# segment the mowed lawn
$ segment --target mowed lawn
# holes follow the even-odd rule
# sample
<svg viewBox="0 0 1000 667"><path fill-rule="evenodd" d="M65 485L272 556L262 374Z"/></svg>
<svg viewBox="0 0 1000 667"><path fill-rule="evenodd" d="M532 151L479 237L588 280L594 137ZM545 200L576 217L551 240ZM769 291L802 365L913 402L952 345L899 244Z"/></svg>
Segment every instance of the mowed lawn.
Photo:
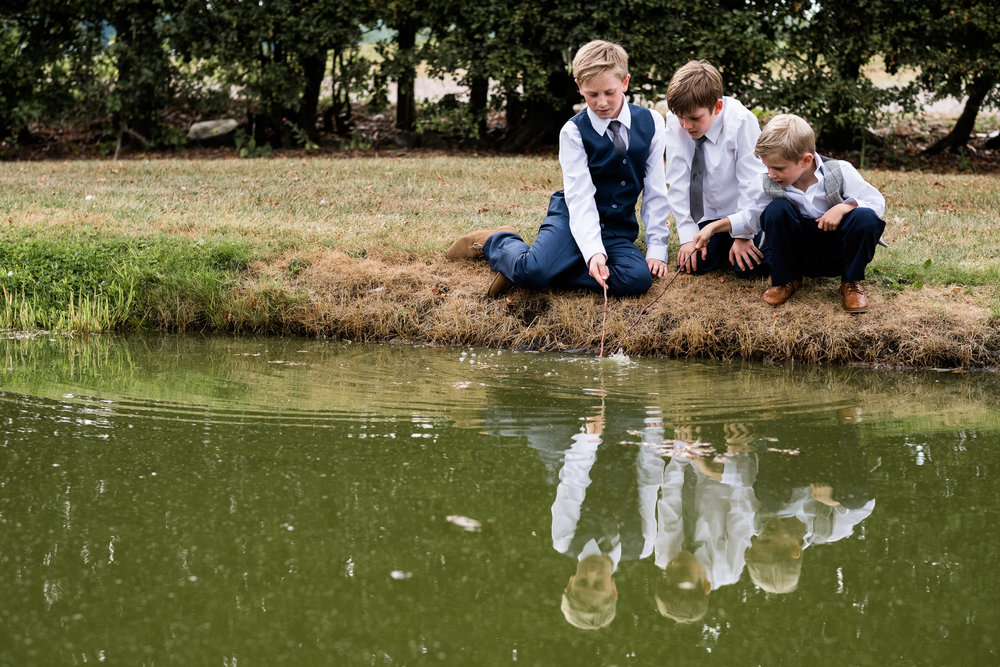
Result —
<svg viewBox="0 0 1000 667"><path fill-rule="evenodd" d="M523 157L414 155L361 157L302 156L261 159L2 162L0 282L7 305L7 327L44 326L52 326L61 300L71 291L71 305L89 294L105 294L120 312L95 328L200 328L346 334L337 310L354 298L361 320L350 324L355 336L439 339L424 319L433 310L481 310L494 332L454 331L440 342L503 344L546 347L583 347L594 344L590 308L555 316L563 302L602 305L594 294L525 294L515 289L501 307L480 297L489 278L486 265L473 262L446 263L442 254L456 236L473 229L513 224L530 241L543 217L550 193L562 186L556 156ZM863 175L887 196L885 241L869 270L875 314L835 320L856 328L859 319L878 320L878 309L942 308L938 324L960 339L963 326L997 326L1000 316L1000 177L864 170ZM721 273L698 278L681 276L651 312L652 320L677 312L680 318L659 327L668 338L696 318L726 317L711 311L732 295L734 319L794 317L797 300L814 320L814 307L836 306L836 287L819 280L774 313L758 303L764 282L743 283ZM725 348L667 345L662 337L639 346L642 352L779 359L800 356L790 351L767 352L745 342ZM364 333L365 293L389 307L394 299L408 322ZM415 309L401 289L379 292L378 274L403 271L414 292L430 289L430 300ZM554 316L581 320L582 330L565 338L556 331L524 335ZM152 301L184 300L193 289L209 302L185 306L187 317L166 316L173 306ZM609 330L623 333L634 299L609 310ZM273 297L266 313L234 313L241 301L257 301L265 293ZM815 355L815 360L876 360L880 353L860 354ZM723 332L707 320L701 338ZM56 289L61 270L74 273L61 289ZM87 264L88 252L107 261ZM365 276L362 286L351 284L350 276ZM968 364L983 356L970 353ZM51 263L42 273L38 261ZM660 291L655 283L648 300Z"/></svg>

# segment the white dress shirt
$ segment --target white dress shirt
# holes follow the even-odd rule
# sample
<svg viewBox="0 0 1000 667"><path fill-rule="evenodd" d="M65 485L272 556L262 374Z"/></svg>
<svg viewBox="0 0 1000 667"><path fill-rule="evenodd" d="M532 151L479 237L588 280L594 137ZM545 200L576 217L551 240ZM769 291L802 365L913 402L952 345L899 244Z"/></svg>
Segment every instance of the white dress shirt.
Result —
<svg viewBox="0 0 1000 667"><path fill-rule="evenodd" d="M561 129L559 143L559 159L563 176L563 187L570 218L570 230L587 264L595 254L607 254L601 238L600 221L594 196L596 191L589 169L588 159L578 127L571 119ZM665 184L663 159L665 138L663 117L657 112L650 110L654 124L654 132L646 162L640 216L645 229L646 258L666 261L669 231L667 220L670 211ZM601 119L587 107L587 115L596 133L610 137L608 125L612 119ZM632 118L627 101L616 119L631 130ZM628 133L624 133L627 147L629 144Z"/></svg>
<svg viewBox="0 0 1000 667"><path fill-rule="evenodd" d="M803 191L792 185L783 187L786 196L795 206L801 215L815 219L821 217L830 207L827 201L824 183L826 170L823 159L814 152L813 157L817 167L815 175L818 181ZM885 209L885 200L882 194L864 179L853 165L845 161L840 161L843 184L842 193L845 203L872 209L879 217L883 216ZM759 216L762 211L772 200L765 193L761 179L754 195L755 202L750 208L752 214L749 226L739 228L734 224L732 230L732 236L752 237L760 228Z"/></svg>
<svg viewBox="0 0 1000 667"><path fill-rule="evenodd" d="M745 565L745 553L753 536L757 502L751 486L756 475L755 461L747 454L727 458L722 482L716 481L695 470L698 479L695 491L696 516L693 531L694 543L689 546L696 560L705 568L712 590L738 581ZM657 505L657 534L654 551L654 563L663 570L684 547L684 521L682 488L684 480L684 468L693 465L687 460L676 456L665 466L660 499Z"/></svg>
<svg viewBox="0 0 1000 667"><path fill-rule="evenodd" d="M555 500L551 508L552 518L551 534L554 550L565 554L569 549L576 532L587 490L591 483L590 472L596 461L598 449L601 444L601 436L596 434L578 433L573 436L571 446L566 452L564 464L560 471ZM639 517L643 542L639 558L646 558L653 553L653 543L656 533L655 503L663 466L661 458L648 447L640 447L637 452L636 471ZM596 538L589 540L578 555L579 560L601 553L610 557L616 569L622 557L621 536L606 535L607 539L617 537L614 548L606 554L599 549Z"/></svg>
<svg viewBox="0 0 1000 667"><path fill-rule="evenodd" d="M767 173L761 161L753 153L761 131L758 119L736 99L724 96L722 110L706 134L707 140L703 146L706 170L703 186L704 212L702 221L729 217L733 225L733 237L752 238L753 234L736 234L735 229L745 230L751 225L752 211L748 210L755 202L763 174ZM696 143L681 126L677 117L670 112L666 119L666 158L665 177L669 187L668 201L678 229L678 240L682 244L692 241L699 229L690 212L690 173Z"/></svg>

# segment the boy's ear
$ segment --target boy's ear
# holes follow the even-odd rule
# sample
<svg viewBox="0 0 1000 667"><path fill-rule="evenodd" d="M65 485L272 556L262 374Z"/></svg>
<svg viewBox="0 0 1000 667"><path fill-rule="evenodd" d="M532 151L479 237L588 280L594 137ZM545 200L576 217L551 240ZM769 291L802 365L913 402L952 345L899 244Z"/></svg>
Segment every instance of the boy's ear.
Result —
<svg viewBox="0 0 1000 667"><path fill-rule="evenodd" d="M713 115L717 115L722 112L723 106L723 101L720 97L715 104L713 111Z"/></svg>
<svg viewBox="0 0 1000 667"><path fill-rule="evenodd" d="M796 544L791 547L790 553L793 559L798 559L801 555L802 549L800 544Z"/></svg>
<svg viewBox="0 0 1000 667"><path fill-rule="evenodd" d="M805 168L809 168L812 164L814 159L812 153L805 153L802 157L800 164Z"/></svg>

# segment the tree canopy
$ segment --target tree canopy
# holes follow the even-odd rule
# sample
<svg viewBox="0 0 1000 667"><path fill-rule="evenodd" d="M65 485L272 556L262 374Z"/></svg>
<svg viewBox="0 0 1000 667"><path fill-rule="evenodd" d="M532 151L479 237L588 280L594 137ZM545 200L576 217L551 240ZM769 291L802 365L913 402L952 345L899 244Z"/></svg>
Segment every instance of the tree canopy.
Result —
<svg viewBox="0 0 1000 667"><path fill-rule="evenodd" d="M685 3L639 0L627 4L568 0L535 3L518 0L373 0L361 3L344 0L63 0L10 0L0 10L0 139L12 144L30 140L32 126L58 124L63 118L86 116L104 125L109 137L146 146L174 145L184 140L166 114L181 106L196 118L238 109L249 134L275 145L320 141L321 132L350 135L353 110L360 104L385 105L387 86L396 86L396 127L416 131L447 113L454 128L481 142L491 129L511 151L551 144L579 98L569 65L576 48L595 37L618 41L630 52L631 92L651 102L661 98L674 70L691 58L706 58L722 70L727 93L764 112L789 111L804 115L817 129L825 145L847 148L872 140L871 126L886 107L912 109L917 100L950 96L969 100L951 133L930 150L959 150L967 144L977 116L984 106L1000 104L1000 27L993 7L982 0L962 0L946 5L898 0L846 0L835 4L810 0L693 0ZM435 104L418 104L415 85L419 73L454 78L468 93ZM888 74L907 73L909 84L889 87L869 77L869 64L882 61ZM502 112L503 125L489 125L490 112ZM366 45L364 37L375 28L382 37Z"/></svg>

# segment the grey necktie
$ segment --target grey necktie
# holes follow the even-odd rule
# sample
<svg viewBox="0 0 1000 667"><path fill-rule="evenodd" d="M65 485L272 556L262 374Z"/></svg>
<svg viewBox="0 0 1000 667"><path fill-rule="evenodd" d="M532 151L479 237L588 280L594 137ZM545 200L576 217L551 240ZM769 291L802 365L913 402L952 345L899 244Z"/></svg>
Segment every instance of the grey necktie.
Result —
<svg viewBox="0 0 1000 667"><path fill-rule="evenodd" d="M708 139L703 136L695 140L696 145L692 161L691 170L690 188L689 192L690 198L690 211L694 222L699 223L704 214L703 195L703 188L705 172L704 142Z"/></svg>
<svg viewBox="0 0 1000 667"><path fill-rule="evenodd" d="M619 155L624 155L626 151L626 146L625 141L622 135L623 130L621 121L613 120L609 122L609 127L611 131L611 137L616 150Z"/></svg>
<svg viewBox="0 0 1000 667"><path fill-rule="evenodd" d="M692 463L688 462L684 470L684 479L682 487L682 515L684 539L684 549L694 553L697 547L695 531L698 513L696 494L698 475Z"/></svg>

